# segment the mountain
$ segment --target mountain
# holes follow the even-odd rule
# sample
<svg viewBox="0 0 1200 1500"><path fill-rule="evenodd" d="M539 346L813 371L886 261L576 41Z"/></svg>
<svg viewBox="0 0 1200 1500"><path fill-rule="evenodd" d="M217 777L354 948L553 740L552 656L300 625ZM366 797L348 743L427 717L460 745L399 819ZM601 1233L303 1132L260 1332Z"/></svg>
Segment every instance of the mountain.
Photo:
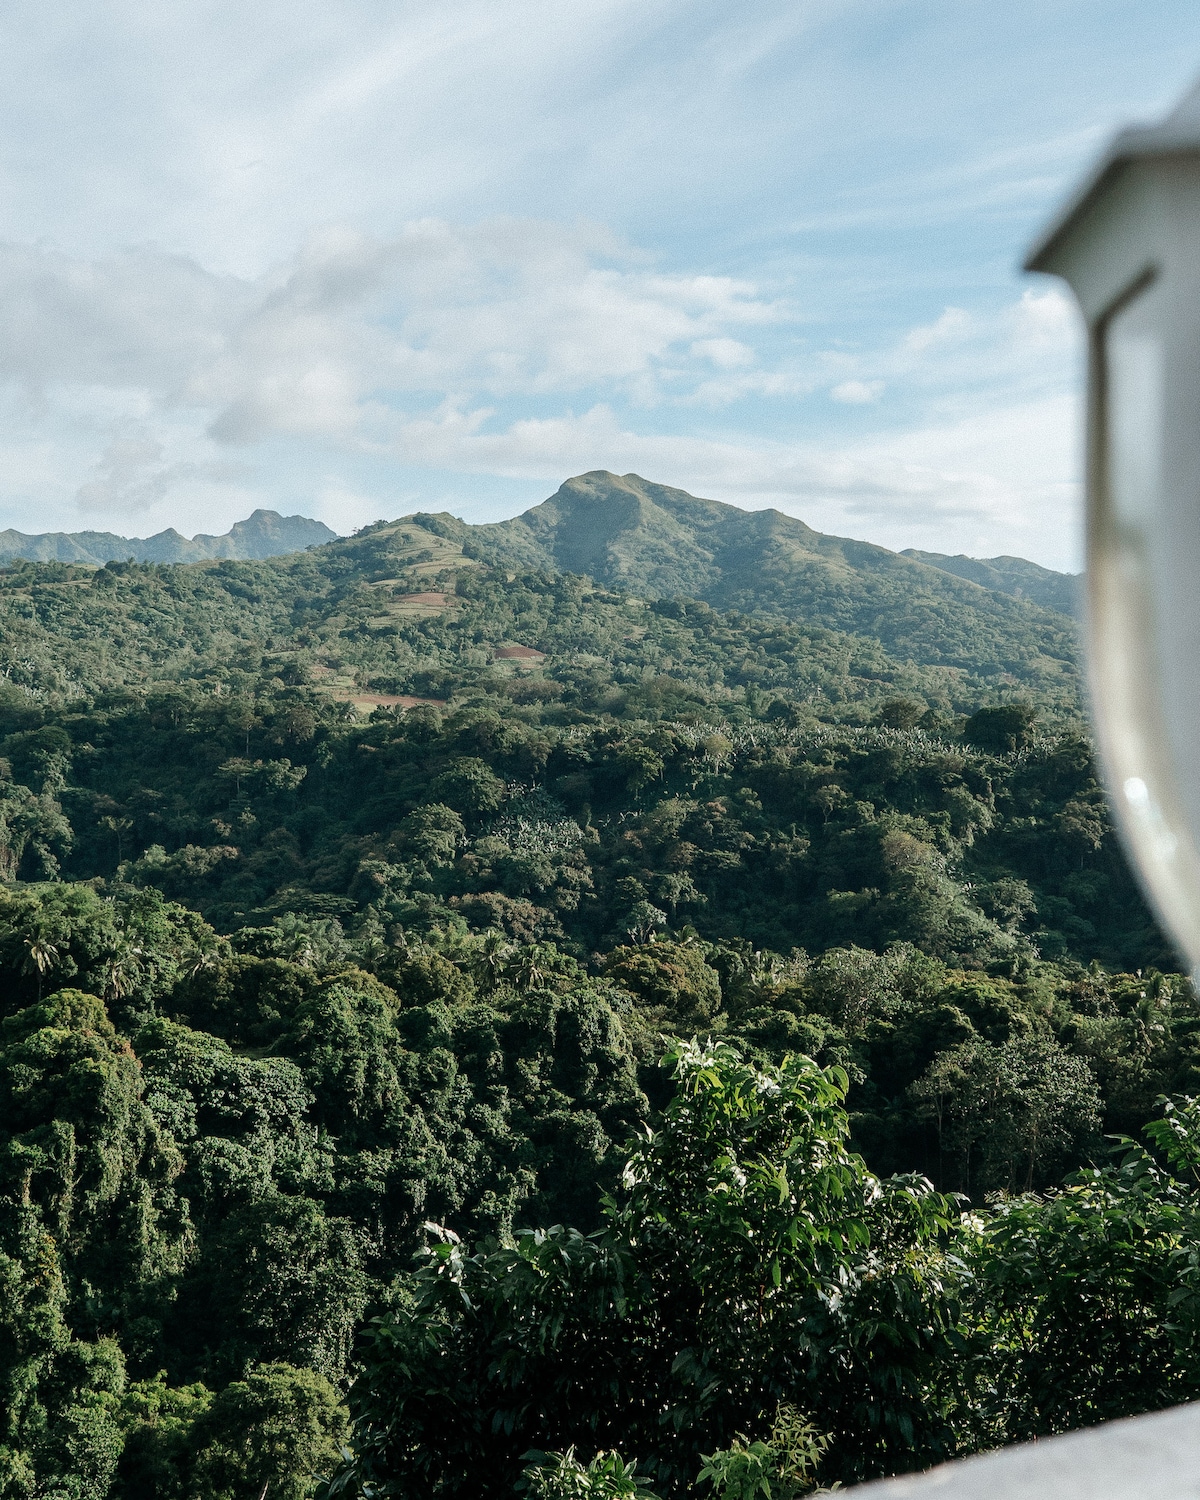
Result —
<svg viewBox="0 0 1200 1500"><path fill-rule="evenodd" d="M172 528L145 539L127 538L111 533L88 531L74 533L56 532L28 535L10 528L0 533L0 558L20 558L32 561L54 561L101 565L109 561L184 563L218 559L258 560L299 551L335 540L338 534L322 523L300 516L283 517L274 511L258 509L246 520L237 523L223 535L199 534L189 540Z"/></svg>
<svg viewBox="0 0 1200 1500"><path fill-rule="evenodd" d="M1057 572L1018 557L1002 556L986 559L977 559L962 555L950 556L906 548L900 555L976 583L983 587L1071 615L1079 615L1082 595L1082 575Z"/></svg>
<svg viewBox="0 0 1200 1500"><path fill-rule="evenodd" d="M721 609L778 616L875 639L901 660L1010 678L1050 689L1075 673L1078 630L1064 611L959 575L956 571L864 542L821 534L799 520L772 509L751 512L629 475L595 471L567 480L551 498L510 521L472 526L447 515L412 518L456 541L469 556L517 567L576 573L646 598L693 597Z"/></svg>
<svg viewBox="0 0 1200 1500"><path fill-rule="evenodd" d="M597 471L568 480L550 499L509 521L473 526L447 513L409 516L301 551L305 544L334 534L315 522L260 511L222 537L183 538L171 531L138 543L96 534L33 539L64 561L134 556L154 563L222 557L224 569L256 563L266 570L244 578L179 577L174 626L160 641L133 617L108 618L114 599L73 582L13 578L15 612L7 612L0 633L19 659L38 663L38 690L55 691L54 682L132 681L183 671L196 639L225 622L234 639L261 633L281 641L295 631L297 589L314 617L356 622L338 652L364 669L375 693L423 696L435 690L420 683L457 679L458 644L443 661L430 639L420 673L390 662L386 620L429 617L431 629L458 638L461 609L444 605L445 591L461 600L472 572L585 577L605 588L683 619L696 604L805 637L823 672L883 682L965 711L985 698L1019 695L1066 707L1078 703L1077 626L1067 615L872 544L826 535L776 510L750 512L631 476ZM545 625L515 626L507 635L485 637L494 648L545 648ZM774 671L747 661L741 683L774 680ZM36 590L34 614L23 613L26 587ZM183 596L195 594L196 617L182 607ZM92 658L105 640L104 665ZM667 649L660 670L673 670Z"/></svg>

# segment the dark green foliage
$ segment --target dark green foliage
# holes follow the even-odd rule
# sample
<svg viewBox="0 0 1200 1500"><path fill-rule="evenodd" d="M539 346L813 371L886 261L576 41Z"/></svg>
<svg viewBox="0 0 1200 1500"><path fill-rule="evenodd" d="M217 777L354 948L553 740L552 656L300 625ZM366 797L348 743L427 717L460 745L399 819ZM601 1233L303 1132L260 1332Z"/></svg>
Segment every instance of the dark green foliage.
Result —
<svg viewBox="0 0 1200 1500"><path fill-rule="evenodd" d="M1100 1096L1094 1077L1083 1058L1073 1057L1046 1035L1015 1035L997 1045L976 1038L937 1054L926 1073L911 1088L922 1114L935 1122L941 1150L964 1189L1029 1190L1099 1144L1096 1138L1100 1117Z"/></svg>
<svg viewBox="0 0 1200 1500"><path fill-rule="evenodd" d="M131 1385L116 1408L124 1442L112 1495L117 1500L138 1500L147 1495L169 1500L234 1500L267 1493L293 1500L307 1500L315 1479L335 1462L346 1427L346 1414L329 1382L310 1370L279 1363L256 1366L215 1394L202 1385L172 1388L160 1378Z"/></svg>
<svg viewBox="0 0 1200 1500"><path fill-rule="evenodd" d="M1147 1128L1153 1152L1124 1139L1110 1164L1088 1169L1069 1179L1065 1189L1045 1200L1022 1198L1001 1203L970 1251L979 1286L975 1296L981 1366L982 1415L995 1438L1027 1438L1194 1399L1200 1386L1200 1196L1196 1172L1200 1157L1200 1106L1188 1099Z"/></svg>
<svg viewBox="0 0 1200 1500"><path fill-rule="evenodd" d="M546 1454L532 1451L524 1456L528 1461L516 1489L534 1500L574 1500L578 1497L609 1497L613 1500L656 1500L649 1485L632 1464L627 1465L618 1453L598 1453L586 1465L576 1458L572 1448L563 1454Z"/></svg>
<svg viewBox="0 0 1200 1500"><path fill-rule="evenodd" d="M1152 1151L1121 1140L1110 1165L1087 1168L1049 1196L1001 1199L986 1215L957 1216L918 1179L874 1180L845 1152L838 1079L803 1060L763 1074L744 1067L730 1049L692 1046L676 1056L681 1087L658 1132L635 1152L602 1232L586 1238L557 1226L470 1254L443 1232L407 1284L402 1308L371 1325L350 1406L357 1417L354 1450L329 1487L329 1496L366 1494L382 1478L423 1493L507 1494L522 1462L533 1493L603 1494L622 1439L658 1494L690 1494L698 1476L726 1495L805 1494L813 1483L926 1464L945 1454L1048 1434L1193 1398L1200 1382L1200 1105L1187 1099L1147 1127Z"/></svg>
<svg viewBox="0 0 1200 1500"><path fill-rule="evenodd" d="M124 1392L117 1414L125 1435L113 1494L123 1498L150 1495L167 1500L185 1500L191 1491L198 1425L212 1405L212 1392L201 1383L178 1387L169 1386L161 1373L154 1379L131 1383Z"/></svg>
<svg viewBox="0 0 1200 1500"><path fill-rule="evenodd" d="M363 1268L363 1248L354 1226L349 1220L327 1217L320 1204L302 1197L273 1193L245 1204L228 1215L207 1248L207 1263L192 1296L186 1298L182 1316L203 1330L206 1344L203 1367L226 1377L244 1368L257 1357L280 1359L285 1355L318 1374L338 1382L345 1372L356 1328L365 1309L369 1284Z"/></svg>
<svg viewBox="0 0 1200 1500"><path fill-rule="evenodd" d="M1028 704L1012 703L1000 706L981 708L969 717L963 727L964 738L978 747L999 754L1006 754L1023 748L1030 743L1038 711Z"/></svg>
<svg viewBox="0 0 1200 1500"><path fill-rule="evenodd" d="M193 1428L192 1483L196 1492L216 1500L240 1500L241 1496L265 1492L286 1500L304 1500L311 1492L313 1479L330 1469L345 1431L345 1415L330 1384L312 1370L276 1363L256 1366L218 1393Z"/></svg>
<svg viewBox="0 0 1200 1500"><path fill-rule="evenodd" d="M153 1013L157 1001L188 971L207 964L221 949L220 939L196 913L166 901L156 889L124 889L106 900L89 886L62 883L0 888L0 971L5 975L3 1013L40 999L42 994L71 983L103 997L128 1026Z"/></svg>
<svg viewBox="0 0 1200 1500"><path fill-rule="evenodd" d="M642 1009L667 1030L697 1030L709 1025L721 1006L722 996L719 974L707 963L704 949L697 943L657 942L636 948L624 947L615 949L607 958L605 975L635 994L642 1003Z"/></svg>
<svg viewBox="0 0 1200 1500"><path fill-rule="evenodd" d="M565 938L589 951L690 924L708 939L748 938L756 947L821 949L832 944L912 941L936 956L976 965L1018 957L1032 940L1046 955L1135 967L1169 962L1116 846L1087 747L1072 732L1041 737L1016 754L987 753L916 730L831 725L789 730L776 720L722 731L678 723L588 722L568 727L512 721L496 736L490 710L464 708L440 720L388 719L320 730L310 743L311 773L285 794L206 778L195 762L214 750L207 715L181 712L169 754L140 704L77 731L111 742L111 752L95 752L69 792L79 827L66 873L118 877L122 921L146 923L157 889L202 911L225 930L271 923L291 913L344 922L367 909L417 930L462 915L476 930L497 926L516 939ZM20 949L0 956L35 995L39 972L71 977L70 963L29 952L38 935L22 929ZM117 846L91 810L126 809L125 852L156 839L117 868ZM247 934L243 952L289 956L279 929L273 950ZM98 965L118 956L115 937L100 954L71 956ZM167 848L163 809L173 805L177 848ZM541 765L536 792L519 778L530 760ZM135 889L146 890L147 915L137 913ZM87 980L106 993L122 979ZM486 755L458 754L484 739ZM139 835L140 806L153 809Z"/></svg>
<svg viewBox="0 0 1200 1500"><path fill-rule="evenodd" d="M44 1001L0 1022L0 1189L15 1214L14 1227L31 1214L51 1238L56 1275L63 1275L71 1298L66 1305L73 1326L91 1336L121 1328L130 1342L156 1341L161 1332L155 1313L162 1292L182 1266L190 1237L188 1206L175 1187L183 1162L174 1141L162 1131L144 1098L139 1066L127 1041L116 1034L100 1000L75 990L60 990Z"/></svg>
<svg viewBox="0 0 1200 1500"><path fill-rule="evenodd" d="M679 1088L658 1129L633 1156L603 1229L587 1238L557 1226L467 1254L450 1234L438 1238L408 1288L405 1308L375 1323L365 1344L365 1369L352 1393L357 1457L330 1492L358 1494L382 1478L427 1495L512 1493L525 1448L633 1449L662 1495L689 1493L705 1454L735 1441L737 1432L771 1424L781 1403L798 1403L831 1438L828 1477L857 1478L929 1459L952 1446L943 1369L953 1351L958 1308L940 1242L956 1220L951 1205L917 1178L879 1182L845 1146L844 1079L796 1058L764 1077L742 1063L732 1048L691 1044L673 1056Z"/></svg>
<svg viewBox="0 0 1200 1500"><path fill-rule="evenodd" d="M1167 1220L1192 1245L1191 1188L1162 1153L1104 1168L1104 1131L1136 1135L1170 1095L1200 1092L1200 1005L1142 904L1115 842L1077 709L1071 621L890 554L633 484L629 514L569 543L560 506L497 530L413 517L299 556L179 567L21 565L0 577L0 1497L311 1496L346 1434L342 1399L354 1385L359 1463L389 1479L421 1472L433 1493L658 1494L789 1495L1164 1399L1190 1380L1191 1345L1160 1306L1191 1307L1181 1259L1162 1265ZM1098 1235L1089 1192L1114 1225L1112 1357L1128 1388L1099 1392L1108 1345L1072 1332ZM1182 1106L1167 1128L1190 1150L1192 1118Z"/></svg>

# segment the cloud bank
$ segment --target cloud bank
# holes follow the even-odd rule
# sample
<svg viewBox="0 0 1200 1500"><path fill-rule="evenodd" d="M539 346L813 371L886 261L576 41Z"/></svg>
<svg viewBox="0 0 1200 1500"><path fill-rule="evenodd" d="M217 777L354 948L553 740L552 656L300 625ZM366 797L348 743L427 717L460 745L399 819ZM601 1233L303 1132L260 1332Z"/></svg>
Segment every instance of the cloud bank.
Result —
<svg viewBox="0 0 1200 1500"><path fill-rule="evenodd" d="M115 0L75 9L10 0L0 30L0 525L223 530L255 505L312 513L340 529L414 508L450 508L479 520L514 513L583 468L631 469L744 505L779 504L820 527L889 543L982 554L1021 551L1060 567L1075 563L1077 340L1066 303L1043 286L1026 294L1014 268L1035 227L1115 125L1157 115L1186 84L1200 50L1200 11L1191 0L1110 0L1081 27L1079 0L1012 0L1002 8L942 0L762 0L742 8L708 0L377 0L202 0L188 7Z"/></svg>
<svg viewBox="0 0 1200 1500"><path fill-rule="evenodd" d="M15 508L33 477L57 499L60 525L72 507L92 524L136 514L158 519L172 506L199 511L281 501L307 462L310 482L295 499L344 531L379 513L379 500L329 483L341 463L455 474L469 510L470 475L530 483L531 501L572 472L599 467L638 472L744 505L778 504L825 528L866 530L893 545L930 545L952 533L985 548L1004 538L1045 541L1046 504L1071 509L1074 413L1060 394L1070 377L1071 313L1058 291L1031 291L987 318L953 307L875 349L849 350L823 342L788 288L743 278L666 270L601 226L500 219L467 226L426 218L384 240L342 227L311 236L288 261L256 279L211 272L192 259L144 247L91 261L42 247L0 244L0 381L9 418L0 488ZM849 431L832 443L820 424L832 404L891 415L890 430Z"/></svg>

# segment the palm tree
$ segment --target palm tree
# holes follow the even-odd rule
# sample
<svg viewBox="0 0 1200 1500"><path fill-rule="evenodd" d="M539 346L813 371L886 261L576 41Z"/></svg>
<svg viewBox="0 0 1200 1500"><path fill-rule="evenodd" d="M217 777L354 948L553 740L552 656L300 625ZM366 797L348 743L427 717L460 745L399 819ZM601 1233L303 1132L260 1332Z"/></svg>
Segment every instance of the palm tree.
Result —
<svg viewBox="0 0 1200 1500"><path fill-rule="evenodd" d="M491 929L484 937L476 952L474 966L476 977L484 991L489 993L497 987L507 962L513 951L513 947L501 933Z"/></svg>
<svg viewBox="0 0 1200 1500"><path fill-rule="evenodd" d="M105 830L114 834L117 842L118 865L123 862L123 836L134 827L132 820L126 817L118 817L106 815L100 819L100 824Z"/></svg>
<svg viewBox="0 0 1200 1500"><path fill-rule="evenodd" d="M214 953L208 950L198 950L193 958L188 972L192 978L215 967L216 959Z"/></svg>
<svg viewBox="0 0 1200 1500"><path fill-rule="evenodd" d="M24 939L28 952L22 968L22 973L28 973L36 969L38 977L38 1004L42 999L45 974L55 967L59 958L59 947L42 936Z"/></svg>
<svg viewBox="0 0 1200 1500"><path fill-rule="evenodd" d="M103 988L105 999L118 1000L125 998L133 991L141 974L139 960L144 952L139 947L133 946L124 949L107 961L104 968L105 979Z"/></svg>

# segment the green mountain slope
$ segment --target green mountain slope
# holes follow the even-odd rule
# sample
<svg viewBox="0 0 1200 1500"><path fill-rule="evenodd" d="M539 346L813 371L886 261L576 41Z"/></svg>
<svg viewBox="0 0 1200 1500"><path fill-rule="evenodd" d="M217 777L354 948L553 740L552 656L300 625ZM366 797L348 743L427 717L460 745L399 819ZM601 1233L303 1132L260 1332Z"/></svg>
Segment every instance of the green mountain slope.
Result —
<svg viewBox="0 0 1200 1500"><path fill-rule="evenodd" d="M456 672L481 639L502 647L474 618L464 632L462 609L398 602L406 589L459 587L457 580L481 570L582 575L634 601L691 600L800 629L824 664L835 636L845 661L873 662L869 670L837 669L922 693L931 701L968 709L983 694L1005 697L1022 694L1067 707L1077 703L1076 626L1066 615L1013 595L1024 568L1032 585L1059 577L1018 560L998 579L1008 593L874 545L824 535L777 511L748 512L629 476L595 473L568 480L554 497L511 521L475 527L446 514L413 516L299 553L327 529L314 522L259 512L224 537L187 540L170 532L142 543L92 536L24 539L82 563L122 547L150 563L195 561L197 566L157 578L147 573L112 593L113 569L89 584L86 574L12 573L0 593L7 602L0 637L0 662L32 685L57 690L69 683L158 681L192 671L198 658L227 656L239 640L272 635L283 653L294 649L299 618L324 641L338 637L341 656L365 677L409 684L396 692L418 692L411 650L390 648L396 620L439 617L439 646L423 652L424 683ZM223 556L216 567L193 556L206 548ZM263 562L266 571L236 574L242 561ZM291 544L297 555L271 556ZM857 692L838 687L840 701Z"/></svg>
<svg viewBox="0 0 1200 1500"><path fill-rule="evenodd" d="M772 615L720 611L700 600L642 598L557 569L506 567L472 529L436 516L380 525L321 548L283 558L181 565L114 563L96 571L27 562L0 573L0 859L20 876L125 877L170 891L228 928L269 910L302 909L313 893L355 907L368 902L407 836L392 833L463 756L482 779L492 812L540 786L583 827L612 828L611 875L590 867L584 886L626 894L583 899L563 918L557 876L482 861L441 893L480 925L509 920L514 932L570 934L588 951L613 941L613 923L643 900L721 935L737 933L777 949L908 937L938 948L937 923L965 924L946 951L975 943L980 914L947 886L929 914L894 917L893 870L947 858L935 841L958 833L964 807L973 881L1018 881L1046 920L1039 947L1080 954L1147 951L1146 920L1096 810L1099 793L1085 750L1003 793L994 755L1029 738L1019 706L988 729L967 730L966 715L995 700L1034 699L1044 732L1078 734L1077 706L1069 663L1055 680L899 658L874 638ZM628 821L651 793L683 818L725 796L730 764L746 756L747 776L729 791L772 831L753 882L734 854L754 822L724 823L708 890L670 839L642 871L633 851L664 843ZM445 715L462 727L433 758L405 770L399 741L420 747ZM782 767L803 741L802 768L783 791L748 771L763 756ZM879 844L903 802L903 833L935 851ZM706 848L711 807L682 843ZM455 807L460 794L447 780L431 799ZM800 808L814 825L790 854ZM928 779L932 800L910 804L911 787ZM987 800L988 853L974 802ZM1085 871L1072 840L1101 857ZM1050 850L1061 843L1074 863L1061 870ZM926 735L913 761L907 734ZM533 819L557 827L562 812Z"/></svg>
<svg viewBox="0 0 1200 1500"><path fill-rule="evenodd" d="M254 561L225 560L182 566L112 563L95 572L68 565L20 563L0 575L0 673L24 689L64 699L110 686L236 676L245 663L271 659L278 674L310 673L349 693L451 697L490 677L494 651L518 645L550 655L552 671L615 672L621 677L703 682L740 701L762 688L799 700L863 704L900 690L943 710L969 712L985 699L1033 696L1043 706L1075 711L1078 700L1072 622L869 548L968 596L969 607L944 594L923 609L912 603L908 634L889 642L883 599L865 605L873 581L843 564L840 594L830 565L821 576L831 607L786 616L782 609L722 613L701 601L660 600L594 585L539 559L519 528L470 527L450 516L416 516L297 554ZM574 577L571 607L547 610L532 602L548 578ZM840 615L868 626L859 630L823 625L821 616Z"/></svg>
<svg viewBox="0 0 1200 1500"><path fill-rule="evenodd" d="M766 613L872 637L901 659L961 669L998 680L1007 674L1041 691L1075 674L1076 632L1072 622L1060 613L875 545L818 533L801 521L773 510L750 512L639 478L597 471L568 480L553 497L513 520L477 527L438 516L442 527L472 554L516 565L574 572L649 597L683 596L701 599L717 608Z"/></svg>
<svg viewBox="0 0 1200 1500"><path fill-rule="evenodd" d="M905 549L900 555L976 583L985 588L1068 614L1078 615L1081 603L1082 576L1049 570L1025 559L1005 555L988 559L976 559L959 554L955 556Z"/></svg>

